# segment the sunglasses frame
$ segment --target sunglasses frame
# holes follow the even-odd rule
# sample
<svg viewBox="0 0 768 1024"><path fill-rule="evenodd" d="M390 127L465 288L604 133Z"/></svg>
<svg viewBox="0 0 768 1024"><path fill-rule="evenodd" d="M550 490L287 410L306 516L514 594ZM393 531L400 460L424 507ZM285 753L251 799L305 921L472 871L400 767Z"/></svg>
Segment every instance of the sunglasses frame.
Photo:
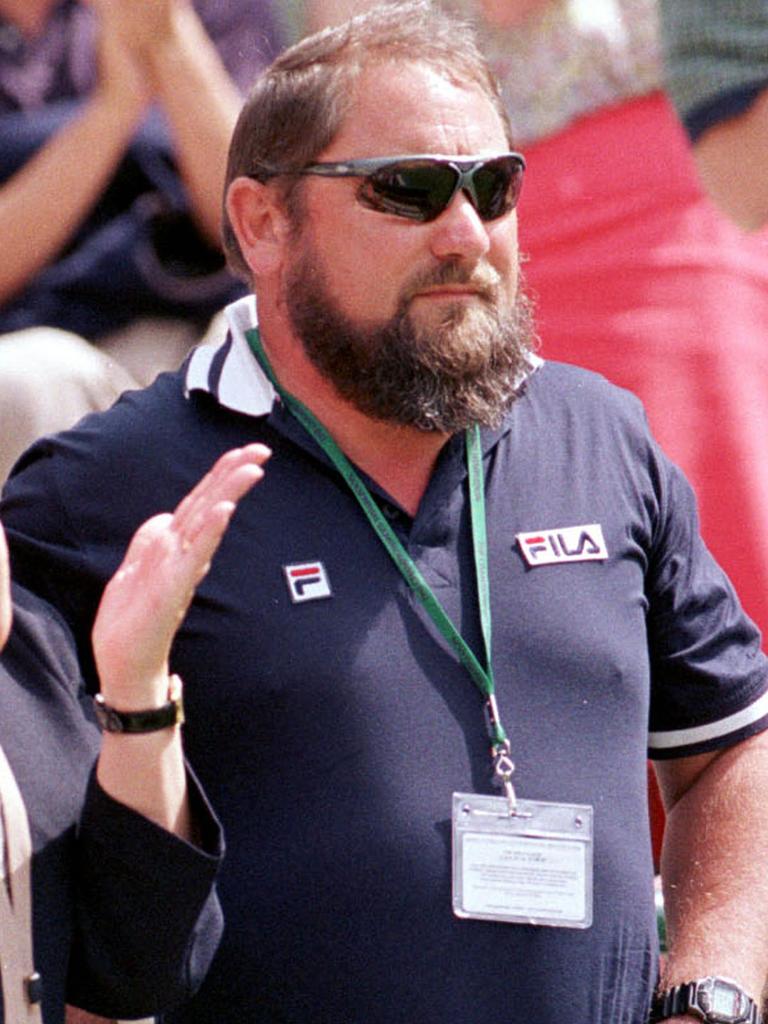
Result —
<svg viewBox="0 0 768 1024"><path fill-rule="evenodd" d="M441 207L433 211L422 211L416 206L411 209L401 206L394 200L389 204L384 196L363 192L363 185L358 193L358 200L371 209L422 222L428 222L437 218L448 208L459 191L463 191L483 221L496 220L516 207L520 191L519 186L513 201L491 217L484 217L479 208L479 200L474 181L475 174L488 164L500 160L511 161L518 166L520 184L526 165L525 159L520 152L510 151L499 154L461 157L433 154L405 154L397 156L364 158L335 162L317 162L298 169L279 169L266 167L250 176L262 181L280 175L314 175L326 177L357 177L366 179L373 185L375 174L380 171L393 168L399 164L419 162L450 168L456 176L452 192Z"/></svg>

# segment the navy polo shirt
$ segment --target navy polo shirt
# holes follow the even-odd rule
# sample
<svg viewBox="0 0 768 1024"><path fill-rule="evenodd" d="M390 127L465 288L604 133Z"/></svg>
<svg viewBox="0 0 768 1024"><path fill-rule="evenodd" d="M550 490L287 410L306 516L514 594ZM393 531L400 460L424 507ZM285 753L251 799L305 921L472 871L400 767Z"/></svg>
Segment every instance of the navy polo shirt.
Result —
<svg viewBox="0 0 768 1024"><path fill-rule="evenodd" d="M694 498L686 481L652 441L638 400L593 374L558 364L533 365L501 430L483 432L495 678L500 712L511 741L519 797L590 804L595 808L595 907L592 927L578 930L460 920L452 915L450 891L450 810L453 791L490 792L488 744L479 693L400 575L336 470L275 396L248 349L243 332L255 319L252 299L230 308L231 333L223 345L196 349L181 372L161 377L150 389L125 395L114 408L30 449L7 486L2 510L16 574L60 608L89 658L88 632L98 597L136 526L154 512L171 509L222 452L259 440L274 450L263 481L244 498L176 639L172 666L186 680L186 749L226 827L229 851L219 884L228 928L213 967L198 996L169 1020L191 1024L279 1022L325 1024L461 1024L480 1019L562 1021L644 1022L657 971L645 756L682 756L732 743L768 725L768 675L758 633L699 538ZM482 653L471 543L463 439L455 438L443 450L417 515L413 519L371 481L367 483L415 562L476 654Z"/></svg>

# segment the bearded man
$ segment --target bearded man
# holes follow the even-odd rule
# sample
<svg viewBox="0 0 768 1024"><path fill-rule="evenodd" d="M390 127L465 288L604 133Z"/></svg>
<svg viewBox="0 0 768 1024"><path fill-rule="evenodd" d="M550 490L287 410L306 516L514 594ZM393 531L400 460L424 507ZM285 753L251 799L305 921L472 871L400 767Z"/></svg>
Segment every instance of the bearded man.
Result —
<svg viewBox="0 0 768 1024"><path fill-rule="evenodd" d="M643 1024L659 978L646 786L646 754L656 758L668 812L665 859L670 949L657 1018L682 1018L708 995L719 1013L752 1011L768 964L768 894L763 867L768 848L761 787L768 779L768 675L759 636L700 540L692 491L650 438L639 402L593 374L539 360L520 279L516 211L524 170L493 81L466 25L425 3L388 4L287 49L258 80L242 112L230 150L224 231L230 260L254 293L229 309L226 343L197 349L180 371L28 452L6 489L3 511L18 576L60 608L89 656L86 638L98 596L135 524L178 498L222 450L258 440L273 450L269 472L257 492L245 497L177 635L171 661L187 688L187 754L218 808L229 838L220 889L227 925L220 952L199 995L167 1020L189 1024L394 1024L465 1024L487 1020Z"/></svg>

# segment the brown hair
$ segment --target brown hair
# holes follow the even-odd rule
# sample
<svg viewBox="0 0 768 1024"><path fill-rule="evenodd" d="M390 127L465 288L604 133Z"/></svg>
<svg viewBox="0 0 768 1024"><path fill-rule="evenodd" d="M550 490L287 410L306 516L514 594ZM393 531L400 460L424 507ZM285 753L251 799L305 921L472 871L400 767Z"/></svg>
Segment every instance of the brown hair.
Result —
<svg viewBox="0 0 768 1024"><path fill-rule="evenodd" d="M258 176L260 169L271 167L297 169L309 163L330 144L339 131L354 99L354 87L363 69L371 64L392 62L423 63L435 69L455 84L476 86L489 97L500 116L511 145L511 131L498 86L476 42L474 31L469 23L432 4L429 0L407 0L380 4L342 24L306 37L281 53L257 79L241 111L230 147L225 188L240 175ZM251 276L225 209L223 221L224 248L232 271L247 279ZM288 178L280 180L284 202L289 202L300 178Z"/></svg>

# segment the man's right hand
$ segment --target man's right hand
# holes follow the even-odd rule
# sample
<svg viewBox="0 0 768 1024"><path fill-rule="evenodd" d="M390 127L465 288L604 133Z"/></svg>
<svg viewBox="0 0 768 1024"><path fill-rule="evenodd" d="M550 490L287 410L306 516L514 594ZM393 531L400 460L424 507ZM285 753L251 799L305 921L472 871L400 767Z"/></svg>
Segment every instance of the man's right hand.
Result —
<svg viewBox="0 0 768 1024"><path fill-rule="evenodd" d="M105 587L93 627L93 648L103 695L113 707L129 710L158 706L166 701L169 683L168 661L173 638L191 603L196 587L207 572L239 500L264 476L262 467L271 453L263 444L252 444L226 452L171 513L161 513L148 520L136 531L121 565Z"/></svg>

